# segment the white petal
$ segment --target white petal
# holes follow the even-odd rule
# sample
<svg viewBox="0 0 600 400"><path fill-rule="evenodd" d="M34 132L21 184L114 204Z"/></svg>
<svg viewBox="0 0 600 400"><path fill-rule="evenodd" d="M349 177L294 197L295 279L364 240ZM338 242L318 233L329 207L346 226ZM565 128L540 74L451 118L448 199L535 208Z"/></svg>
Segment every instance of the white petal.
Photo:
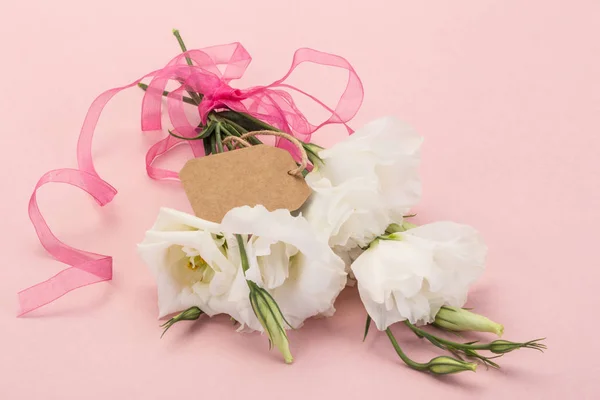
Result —
<svg viewBox="0 0 600 400"><path fill-rule="evenodd" d="M437 270L445 282L444 288L439 290L444 292L447 300L460 307L464 304L469 286L479 278L484 271L487 248L480 234L472 227L452 222L438 222L411 229L403 233L403 239L407 242L426 248L430 248L433 252ZM459 304L462 300L463 304Z"/></svg>
<svg viewBox="0 0 600 400"><path fill-rule="evenodd" d="M311 197L302 209L302 214L323 237L328 237L329 245L333 247L337 246L349 250L358 246L364 247L377 236L383 233L392 220L383 203L379 194L376 181L365 178L352 179L336 186L331 185L327 178L318 178L318 173L312 176L307 176L307 181L314 191Z"/></svg>
<svg viewBox="0 0 600 400"><path fill-rule="evenodd" d="M218 232L218 224L213 222L204 220L195 216L173 209L163 207L160 209L159 214L155 223L151 230L158 231L174 231L197 230L202 230L214 232Z"/></svg>

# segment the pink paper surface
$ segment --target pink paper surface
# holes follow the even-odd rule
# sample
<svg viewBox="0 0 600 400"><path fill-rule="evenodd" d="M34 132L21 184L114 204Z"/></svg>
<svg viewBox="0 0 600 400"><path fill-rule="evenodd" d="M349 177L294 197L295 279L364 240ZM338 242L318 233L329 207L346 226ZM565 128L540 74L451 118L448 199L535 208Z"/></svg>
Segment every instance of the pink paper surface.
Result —
<svg viewBox="0 0 600 400"><path fill-rule="evenodd" d="M599 258L596 252L600 222L600 41L600 3L593 1L354 1L231 1L227 4L192 1L172 2L107 0L99 3L26 1L0 5L0 42L3 82L0 103L3 196L0 234L4 256L0 284L0 399L104 399L229 398L347 399L372 397L472 399L593 399L600 396L597 329ZM332 319L308 321L305 327L290 334L295 363L286 367L275 351L267 352L266 337L235 333L226 317L176 326L159 341L155 287L151 276L134 249L162 205L190 211L180 184L151 181L146 175L143 155L162 135L141 133L139 123L141 92L134 88L115 97L100 120L93 148L97 169L120 192L113 202L102 209L84 193L60 184L42 188L38 194L39 205L56 235L71 246L114 257L114 280L77 290L21 319L15 319L17 291L58 273L64 266L47 256L27 218L27 203L36 181L48 170L76 165L75 149L78 132L90 102L104 90L128 83L176 56L178 48L170 29L178 27L190 49L241 40L254 59L241 83L246 86L269 83L286 72L295 49L305 46L342 55L350 61L365 85L365 102L352 124L353 128L382 115L395 115L413 124L425 138L422 169L424 196L416 222L450 219L474 225L483 233L490 248L487 272L473 290L468 305L505 325L505 339L522 340L548 336L546 354L522 350L501 358L502 369L437 379L408 370L395 355L385 335L373 330L366 342L361 342L364 317L356 291L346 291L337 302L338 313ZM316 72L308 66L294 78L324 101L343 85L345 76ZM406 351L421 361L438 353L397 326L395 330ZM328 145L346 134L344 128L326 128L314 138ZM178 169L192 153L184 148L159 164Z"/></svg>

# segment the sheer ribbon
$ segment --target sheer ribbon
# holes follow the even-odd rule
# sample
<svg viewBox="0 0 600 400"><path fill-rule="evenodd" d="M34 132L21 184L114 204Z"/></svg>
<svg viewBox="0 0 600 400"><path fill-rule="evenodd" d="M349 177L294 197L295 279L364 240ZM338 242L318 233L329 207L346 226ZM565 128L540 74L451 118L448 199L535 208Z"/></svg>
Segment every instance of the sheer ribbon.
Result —
<svg viewBox="0 0 600 400"><path fill-rule="evenodd" d="M62 242L53 234L39 210L36 197L38 188L49 183L65 183L80 188L92 196L101 207L109 203L117 193L116 189L100 177L94 166L92 154L92 141L95 128L103 109L113 96L125 89L135 86L143 80L150 78L150 82L143 98L141 119L142 131L162 130L161 117L165 108L173 128L182 137L195 137L199 130L186 116L183 96L188 92L202 93L203 99L197 107L201 122L205 122L211 110L228 109L248 114L294 136L303 141L309 141L312 133L326 124L343 124L349 133L353 133L346 123L358 112L363 98L363 89L360 79L348 61L339 56L305 48L296 51L289 71L280 79L268 85L239 89L230 86L231 81L242 77L251 60L250 55L239 42L202 49L186 51L173 59L163 68L152 72L125 86L108 90L96 98L88 111L81 130L77 147L78 169L61 169L50 171L43 175L35 187L29 203L29 215L42 245L53 258L70 266L51 278L26 289L18 293L19 317L55 300L75 289L112 278L112 257L73 248ZM349 73L346 86L336 105L331 107L304 91L285 82L299 65L306 62L345 70ZM154 161L183 141L169 134L150 148L146 155L146 171L152 179L178 179L178 172L153 167ZM330 115L324 122L312 124L295 105L291 92L296 92L306 96L328 111ZM192 149L194 156L201 157L204 153L201 141L185 141ZM164 103L163 92L171 81L179 82L179 86L168 94ZM287 141L280 141L275 145L291 150Z"/></svg>

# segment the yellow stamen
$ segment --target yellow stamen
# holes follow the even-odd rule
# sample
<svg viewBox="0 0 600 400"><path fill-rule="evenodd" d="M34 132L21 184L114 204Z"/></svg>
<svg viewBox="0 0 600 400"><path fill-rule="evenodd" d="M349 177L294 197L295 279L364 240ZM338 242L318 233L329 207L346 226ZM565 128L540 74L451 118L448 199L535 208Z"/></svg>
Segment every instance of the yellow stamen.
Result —
<svg viewBox="0 0 600 400"><path fill-rule="evenodd" d="M207 262L200 256L196 256L188 260L187 267L190 269L194 271L198 269L199 268L204 268L208 266Z"/></svg>

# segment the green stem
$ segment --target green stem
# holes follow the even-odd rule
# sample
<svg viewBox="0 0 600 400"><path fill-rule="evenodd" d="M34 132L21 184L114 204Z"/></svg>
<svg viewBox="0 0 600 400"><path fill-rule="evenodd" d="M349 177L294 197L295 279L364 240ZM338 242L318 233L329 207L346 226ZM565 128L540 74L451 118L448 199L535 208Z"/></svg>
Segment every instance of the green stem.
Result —
<svg viewBox="0 0 600 400"><path fill-rule="evenodd" d="M398 355L402 360L406 364L410 367L414 369L422 371L428 369L427 364L418 363L410 359L402 350L398 344L389 327L385 331L395 350Z"/></svg>
<svg viewBox="0 0 600 400"><path fill-rule="evenodd" d="M248 114L231 110L229 111L222 111L219 115L239 124L243 124L242 120L243 121L251 125L249 130L270 130L274 131L281 132L281 130L258 119Z"/></svg>
<svg viewBox="0 0 600 400"><path fill-rule="evenodd" d="M193 105L197 106L197 103L191 98L183 96L182 98L183 102ZM138 87L145 91L148 89L148 85L142 83L138 83ZM164 91L163 90L162 95L166 97L168 96L170 92L168 91Z"/></svg>
<svg viewBox="0 0 600 400"><path fill-rule="evenodd" d="M232 113L238 113L234 111L221 111L223 112L213 114L214 119L223 123L224 128L231 136L235 136L239 137L243 134L249 131L229 118L221 116L225 113ZM251 145L255 145L262 144L262 141L255 137L251 137L247 139Z"/></svg>
<svg viewBox="0 0 600 400"><path fill-rule="evenodd" d="M187 52L187 49L178 29L173 29L173 34L176 38L183 53ZM192 60L188 57L186 55L186 61L188 65L193 66L193 64Z"/></svg>
<svg viewBox="0 0 600 400"><path fill-rule="evenodd" d="M226 122L222 124L221 128L223 132L224 132L226 136L231 136L240 137L240 134L232 127Z"/></svg>
<svg viewBox="0 0 600 400"><path fill-rule="evenodd" d="M215 135L217 149L217 153L223 153L223 146L221 134L221 124L219 123L216 124Z"/></svg>
<svg viewBox="0 0 600 400"><path fill-rule="evenodd" d="M227 125L230 125L226 122L222 124L221 128L225 136L229 136L240 137L241 135L230 126ZM227 146L229 150L234 150L235 146L230 142L229 143L228 141Z"/></svg>
<svg viewBox="0 0 600 400"><path fill-rule="evenodd" d="M211 153L216 154L218 151L216 144L216 137L215 135L211 135L206 139L209 139L210 143Z"/></svg>
<svg viewBox="0 0 600 400"><path fill-rule="evenodd" d="M229 119L223 118L224 121L240 134L244 134L248 132L247 130L233 121Z"/></svg>
<svg viewBox="0 0 600 400"><path fill-rule="evenodd" d="M409 322L405 321L406 325L420 338L424 338L436 346L448 351L458 358L462 360L461 353L466 357L478 359L487 366L499 369L501 366L491 360L500 356L493 357L486 357L478 353L476 350L489 350L491 344L485 344L479 345L458 343L446 340L430 334L423 330L418 328Z"/></svg>
<svg viewBox="0 0 600 400"><path fill-rule="evenodd" d="M424 338L431 342L433 344L437 346L436 342L444 345L451 348L461 350L485 350L489 349L490 344L482 344L478 345L472 344L459 343L440 338L427 332L423 330L418 328L407 320L406 319L405 324L418 336Z"/></svg>
<svg viewBox="0 0 600 400"><path fill-rule="evenodd" d="M228 129L227 128L226 124L221 124L220 131L220 133L224 135L225 137L230 136L234 136L230 130ZM229 142L228 143L227 141L226 146L229 150L229 151L233 151L235 148L235 146ZM222 141L221 141L222 143L224 142Z"/></svg>
<svg viewBox="0 0 600 400"><path fill-rule="evenodd" d="M183 53L187 53L187 49L179 32L177 29L173 29L173 34L176 38ZM191 97L195 102L196 105L200 104L201 101L203 96L200 94L188 90L188 92ZM191 58L186 55L185 57L186 61L189 66L193 66L193 62L192 62Z"/></svg>

